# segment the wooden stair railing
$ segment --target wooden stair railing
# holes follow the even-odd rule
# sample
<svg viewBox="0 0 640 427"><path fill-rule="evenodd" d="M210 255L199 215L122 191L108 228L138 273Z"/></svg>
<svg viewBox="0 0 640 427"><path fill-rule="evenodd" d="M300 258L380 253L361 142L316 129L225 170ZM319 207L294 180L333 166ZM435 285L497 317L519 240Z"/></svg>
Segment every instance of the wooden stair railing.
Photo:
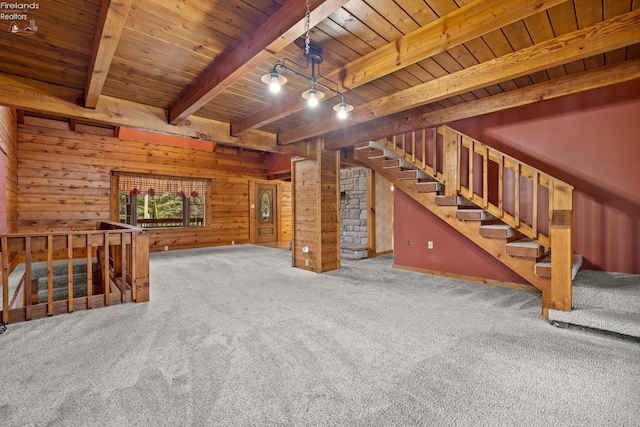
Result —
<svg viewBox="0 0 640 427"><path fill-rule="evenodd" d="M6 324L132 301L139 302L149 301L149 248L148 231L120 223L100 222L96 230L61 232L14 234L0 236L0 250L2 301L1 321ZM40 302L38 294L38 284L33 282L33 272L34 262L46 261L46 298L46 302ZM9 275L19 262L25 263L25 272L10 302L9 295ZM53 285L58 273L66 275L66 287L61 298L55 298ZM86 272L74 271L74 266L85 269L81 262L73 260L81 260L86 263ZM55 272L66 259L66 269L61 273ZM99 267L95 278L93 273L94 257ZM79 287L83 294L73 295ZM82 283L77 282L78 277ZM86 274L86 279L81 278Z"/></svg>
<svg viewBox="0 0 640 427"><path fill-rule="evenodd" d="M446 126L414 131L378 141L372 145L368 143L356 147L356 156L368 166L380 172L408 194L501 261L540 290L543 296L543 316L549 308L567 311L571 310L571 282L574 263L572 237L573 199L573 187L537 169ZM455 221L456 209L438 205L433 194L417 192L415 183L408 183L391 168L382 164L385 158L400 158L401 168L420 171L444 185L444 197L456 199L462 196L501 222L512 227L519 236L530 239L543 247L542 256L551 253L551 278L541 277L535 271L535 261L505 255L505 243L479 236L480 223L471 224L464 221ZM364 147L371 147L372 155L361 154Z"/></svg>

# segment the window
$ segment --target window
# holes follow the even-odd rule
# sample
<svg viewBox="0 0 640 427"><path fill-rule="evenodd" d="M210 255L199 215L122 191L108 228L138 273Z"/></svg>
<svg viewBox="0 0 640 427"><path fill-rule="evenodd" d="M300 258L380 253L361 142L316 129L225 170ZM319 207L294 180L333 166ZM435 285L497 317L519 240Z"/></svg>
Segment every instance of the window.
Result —
<svg viewBox="0 0 640 427"><path fill-rule="evenodd" d="M119 202L119 222L146 228L161 227L199 227L204 226L205 207L207 180L125 174L118 174Z"/></svg>

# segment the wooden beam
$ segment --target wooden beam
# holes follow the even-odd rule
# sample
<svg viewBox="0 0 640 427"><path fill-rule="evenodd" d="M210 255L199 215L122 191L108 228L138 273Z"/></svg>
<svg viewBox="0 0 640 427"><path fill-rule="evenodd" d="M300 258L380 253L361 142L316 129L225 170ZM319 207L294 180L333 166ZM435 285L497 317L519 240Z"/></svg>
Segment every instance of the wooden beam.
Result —
<svg viewBox="0 0 640 427"><path fill-rule="evenodd" d="M305 21L306 7L305 2L298 0L288 0L259 27L253 33L248 35L237 47L220 61L211 63L192 86L170 109L170 124L178 124L194 113L235 82L293 42L305 33ZM311 0L313 10L310 14L310 26L313 27L345 4L349 0Z"/></svg>
<svg viewBox="0 0 640 427"><path fill-rule="evenodd" d="M488 61L390 95L356 107L346 120L338 121L331 115L287 131L280 135L280 144L288 144L325 134L330 131L347 127L404 111L505 81L627 46L640 42L640 9L599 23L593 26L576 31Z"/></svg>
<svg viewBox="0 0 640 427"><path fill-rule="evenodd" d="M338 83L338 90L342 92L352 89L401 69L453 47L469 41L514 22L566 1L567 0L513 0L507 3L502 0L476 0L439 19L432 22L330 73L326 77ZM306 107L306 103L301 96L304 88L288 95L277 103L263 107L259 110L231 124L232 135L236 135L274 121ZM325 93L326 99L332 97L334 93Z"/></svg>
<svg viewBox="0 0 640 427"><path fill-rule="evenodd" d="M31 112L45 114L63 118L82 119L93 123L123 126L165 134L199 139L222 144L258 150L286 153L297 153L306 148L297 148L292 151L287 147L278 147L275 134L261 131L255 131L236 137L230 136L229 124L195 116L177 126L167 124L167 110L110 97L102 96L99 105L94 109L87 109L77 103L82 96L82 91L24 78L0 73L0 104Z"/></svg>
<svg viewBox="0 0 640 427"><path fill-rule="evenodd" d="M390 123L378 126L372 126L365 124L342 130L338 134L326 136L325 145L328 149L337 149L370 140L376 140L405 132L430 126L440 125L454 121L505 110L590 90L630 81L640 78L640 59L636 59L547 81L519 89L423 114L397 119Z"/></svg>
<svg viewBox="0 0 640 427"><path fill-rule="evenodd" d="M96 32L94 39L90 62L85 85L84 104L86 108L96 108L101 93L125 24L128 15L132 0L103 0Z"/></svg>

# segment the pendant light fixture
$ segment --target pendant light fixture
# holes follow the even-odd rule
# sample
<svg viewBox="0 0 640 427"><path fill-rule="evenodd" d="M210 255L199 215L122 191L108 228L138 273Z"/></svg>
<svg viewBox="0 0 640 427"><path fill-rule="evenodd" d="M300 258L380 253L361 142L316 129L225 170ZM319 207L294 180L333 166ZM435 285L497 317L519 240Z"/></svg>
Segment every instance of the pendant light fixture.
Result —
<svg viewBox="0 0 640 427"><path fill-rule="evenodd" d="M304 55L306 59L306 66L302 66L292 61L284 59L280 62L275 64L270 71L262 76L261 81L269 86L269 90L273 93L277 93L281 91L281 86L287 82L287 78L278 72L279 70L288 72L305 79L309 81L310 88L303 93L302 97L307 100L309 107L315 107L325 97L325 93L321 89L327 90L341 97L341 102L332 108L337 114L338 118L343 119L347 118L347 113L353 110L353 106L347 104L343 95L338 89L338 84L320 74L320 65L323 61L322 50L320 46L311 43L310 38L310 0L306 0ZM299 68L305 70L310 70L312 76L308 76L287 66L285 62L290 62ZM335 88L322 82L324 81L331 83ZM323 81L318 81L319 77Z"/></svg>

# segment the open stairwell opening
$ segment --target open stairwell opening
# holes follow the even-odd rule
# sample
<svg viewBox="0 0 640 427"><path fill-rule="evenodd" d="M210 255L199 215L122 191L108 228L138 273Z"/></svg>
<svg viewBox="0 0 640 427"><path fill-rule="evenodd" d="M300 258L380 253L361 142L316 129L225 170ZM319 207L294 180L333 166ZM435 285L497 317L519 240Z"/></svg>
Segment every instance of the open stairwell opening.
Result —
<svg viewBox="0 0 640 427"><path fill-rule="evenodd" d="M359 144L355 148L356 158L391 182L398 188L542 292L542 314L548 318L549 310L570 311L572 307L571 283L581 264L583 258L573 253L573 190L572 186L446 126L410 132L401 136Z"/></svg>

